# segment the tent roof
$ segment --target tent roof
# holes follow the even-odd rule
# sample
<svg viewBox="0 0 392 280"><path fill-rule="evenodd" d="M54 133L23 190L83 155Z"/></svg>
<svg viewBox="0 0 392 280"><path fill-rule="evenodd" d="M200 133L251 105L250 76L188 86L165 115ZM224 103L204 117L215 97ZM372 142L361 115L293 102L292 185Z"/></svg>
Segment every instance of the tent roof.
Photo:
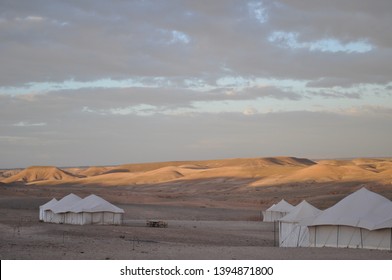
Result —
<svg viewBox="0 0 392 280"><path fill-rule="evenodd" d="M60 213L69 212L69 209L77 202L81 200L82 199L78 196L72 193L64 197L55 204L46 210L51 210L55 213Z"/></svg>
<svg viewBox="0 0 392 280"><path fill-rule="evenodd" d="M375 230L385 228L392 228L392 203L391 201L387 201L370 211L368 214L361 218L360 222L358 224L359 227L365 228L371 230Z"/></svg>
<svg viewBox="0 0 392 280"><path fill-rule="evenodd" d="M54 206L54 205L58 203L57 199L55 198L53 198L53 199L42 205L40 207L41 210L45 210L49 209Z"/></svg>
<svg viewBox="0 0 392 280"><path fill-rule="evenodd" d="M276 204L275 203L267 209L265 210L268 211L273 211L270 209L274 209L273 208Z"/></svg>
<svg viewBox="0 0 392 280"><path fill-rule="evenodd" d="M294 207L294 206L290 204L283 199L278 203L273 205L269 208L268 207L267 211L287 212L290 212Z"/></svg>
<svg viewBox="0 0 392 280"><path fill-rule="evenodd" d="M124 210L112 204L100 197L93 194L75 203L69 210L69 212L79 213L84 212L107 212L120 213L124 213Z"/></svg>
<svg viewBox="0 0 392 280"><path fill-rule="evenodd" d="M323 225L339 225L356 226L360 223L361 219L376 209L376 208L385 203L390 202L387 198L363 188L351 194L343 199L333 206L327 209L322 212L309 224L310 226Z"/></svg>
<svg viewBox="0 0 392 280"><path fill-rule="evenodd" d="M320 213L322 211L318 209L304 200L302 202L293 208L294 209L290 211L290 213L285 216L278 221L287 222L298 222L306 218L313 217Z"/></svg>

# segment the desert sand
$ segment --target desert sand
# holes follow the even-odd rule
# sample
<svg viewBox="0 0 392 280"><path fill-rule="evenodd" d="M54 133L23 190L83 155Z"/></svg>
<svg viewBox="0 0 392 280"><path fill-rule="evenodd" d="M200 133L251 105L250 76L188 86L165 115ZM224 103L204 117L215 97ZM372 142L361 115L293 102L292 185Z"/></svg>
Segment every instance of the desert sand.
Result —
<svg viewBox="0 0 392 280"><path fill-rule="evenodd" d="M279 248L274 246L276 236L273 223L262 223L261 211L283 198L295 205L304 199L321 209L329 207L353 191L363 187L392 199L392 159L377 159L329 160L315 161L290 157L260 158L130 164L114 166L60 168L44 166L35 166L20 170L0 170L0 259L7 259L392 259L392 252L375 250L323 248ZM94 193L117 205L125 210L124 224L120 226L105 226L91 225L79 226L42 223L38 221L38 207L54 197L58 199L72 192L82 197ZM168 228L148 228L145 222L150 219L168 221Z"/></svg>

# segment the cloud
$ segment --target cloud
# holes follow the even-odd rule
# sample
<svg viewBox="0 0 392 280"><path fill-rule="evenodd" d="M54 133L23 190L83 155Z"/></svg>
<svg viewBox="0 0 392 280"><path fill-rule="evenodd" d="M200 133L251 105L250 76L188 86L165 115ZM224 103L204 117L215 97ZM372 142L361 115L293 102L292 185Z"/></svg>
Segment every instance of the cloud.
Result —
<svg viewBox="0 0 392 280"><path fill-rule="evenodd" d="M362 40L352 41L344 43L334 38L327 38L316 40L317 41L301 42L299 40L299 34L294 32L274 31L267 39L272 43L276 43L280 47L284 48L297 49L306 49L310 51L316 51L336 53L336 52L357 53L365 53L371 51L374 47L363 39Z"/></svg>
<svg viewBox="0 0 392 280"><path fill-rule="evenodd" d="M386 155L390 153L389 136L391 98L392 48L391 18L392 1L380 0L370 5L368 0L343 0L330 3L322 0L306 1L293 0L267 1L246 0L185 1L78 1L38 0L34 2L2 1L0 5L0 64L0 90L1 164L34 161L34 158L70 165L76 162L86 164L128 162L130 158L135 161L243 156L253 156L266 151L279 154L350 156L360 154ZM37 143L46 143L33 150L22 137L30 137ZM212 146L217 148L203 149L203 144ZM374 146L370 140L371 136L376 140Z"/></svg>
<svg viewBox="0 0 392 280"><path fill-rule="evenodd" d="M255 108L251 107L247 107L243 112L244 115L253 115L257 113L257 110Z"/></svg>
<svg viewBox="0 0 392 280"><path fill-rule="evenodd" d="M4 141L6 142L13 143L22 141L23 142L29 142L34 138L30 137L13 136L8 136L0 135L0 141Z"/></svg>
<svg viewBox="0 0 392 280"><path fill-rule="evenodd" d="M344 108L346 109L337 110L337 114L338 113L354 116L368 116L370 115L376 117L382 118L387 117L391 118L392 116L392 107L382 106L365 105L365 106L354 107Z"/></svg>
<svg viewBox="0 0 392 280"><path fill-rule="evenodd" d="M254 18L260 23L266 23L268 20L268 13L266 7L264 6L262 1L259 1L255 2L248 2L248 6L249 14Z"/></svg>
<svg viewBox="0 0 392 280"><path fill-rule="evenodd" d="M16 20L20 21L35 22L40 22L45 20L46 19L40 16L29 15L31 16L27 16L24 18L16 18Z"/></svg>
<svg viewBox="0 0 392 280"><path fill-rule="evenodd" d="M180 31L174 30L173 30L170 32L172 37L170 41L168 42L171 44L178 43L189 44L191 40L190 36Z"/></svg>
<svg viewBox="0 0 392 280"><path fill-rule="evenodd" d="M20 122L13 124L13 126L20 127L34 127L45 126L48 124L44 122L32 123L24 121L20 121Z"/></svg>
<svg viewBox="0 0 392 280"><path fill-rule="evenodd" d="M159 4L150 2L118 2L111 6L100 0L94 6L74 2L42 1L41 10L31 5L20 6L9 3L2 5L7 12L5 18L18 18L39 17L45 19L46 24L35 26L25 30L13 25L7 25L1 34L2 48L1 62L11 67L3 69L0 78L0 85L14 87L30 83L61 82L73 79L79 81L95 81L103 79L125 80L129 77L165 77L218 78L222 76L222 65L241 76L253 75L264 78L305 79L317 79L323 77L345 76L352 80L367 82L386 82L392 69L385 58L390 52L386 44L391 37L386 31L392 22L379 7L387 8L389 4L384 1L374 7L365 9L366 4L353 5L346 1L336 6L317 1L308 7L297 2L275 1L215 1L211 3L200 3L163 1ZM311 54L300 54L294 58L284 47L279 49L267 39L277 30L283 30L286 45L291 34L298 34L295 43L304 50L312 49ZM338 56L332 60L328 55L337 52L366 55L361 57ZM317 52L324 52L327 56L318 56ZM370 77L369 68L374 74Z"/></svg>

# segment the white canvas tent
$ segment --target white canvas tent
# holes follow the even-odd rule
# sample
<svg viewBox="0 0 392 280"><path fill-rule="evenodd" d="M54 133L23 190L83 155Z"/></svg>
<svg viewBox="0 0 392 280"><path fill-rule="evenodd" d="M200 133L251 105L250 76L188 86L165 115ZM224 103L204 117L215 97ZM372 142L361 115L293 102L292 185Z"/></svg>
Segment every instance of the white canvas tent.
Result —
<svg viewBox="0 0 392 280"><path fill-rule="evenodd" d="M335 205L325 210L312 221L308 223L310 239L310 246L319 247L333 247L356 248L379 249L392 250L392 210L391 201L380 195L362 188L343 199Z"/></svg>
<svg viewBox="0 0 392 280"><path fill-rule="evenodd" d="M44 222L59 223L66 223L65 217L65 213L68 212L71 207L77 202L81 200L82 199L78 196L72 193L60 199L57 203L56 203L47 209L45 211L45 217Z"/></svg>
<svg viewBox="0 0 392 280"><path fill-rule="evenodd" d="M49 212L45 211L49 209L53 206L58 202L57 199L53 198L53 199L43 205L42 204L39 208L39 220L41 221L45 221L47 220L46 215Z"/></svg>
<svg viewBox="0 0 392 280"><path fill-rule="evenodd" d="M271 207L264 211L262 211L263 215L263 221L266 222L271 222L276 221L280 219L289 213L294 207L294 206L290 204L283 199L278 203L271 206Z"/></svg>
<svg viewBox="0 0 392 280"><path fill-rule="evenodd" d="M70 194L60 200L52 203L45 208L43 221L48 222L66 224L77 224L81 225L86 224L122 224L123 218L124 210L112 204L100 197L95 195L91 195L83 199L73 194Z"/></svg>
<svg viewBox="0 0 392 280"><path fill-rule="evenodd" d="M91 195L74 204L69 210L66 214L66 223L83 225L86 224L122 224L123 218L124 210L112 204L100 197L95 195Z"/></svg>
<svg viewBox="0 0 392 280"><path fill-rule="evenodd" d="M309 247L309 233L307 225L302 225L301 222L306 220L319 214L321 211L304 200L301 203L294 207L294 209L288 214L279 220L279 247Z"/></svg>

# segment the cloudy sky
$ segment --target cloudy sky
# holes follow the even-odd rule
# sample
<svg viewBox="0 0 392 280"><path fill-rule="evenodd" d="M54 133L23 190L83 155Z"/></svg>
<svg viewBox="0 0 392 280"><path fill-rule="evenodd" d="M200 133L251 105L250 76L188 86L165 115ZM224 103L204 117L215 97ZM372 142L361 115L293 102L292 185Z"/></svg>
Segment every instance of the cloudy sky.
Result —
<svg viewBox="0 0 392 280"><path fill-rule="evenodd" d="M44 0L0 0L0 168L39 165L73 166L78 165L99 165L138 162L269 156L283 155L313 158L392 156L392 1L388 0L213 0L108 1L104 0L76 1Z"/></svg>

